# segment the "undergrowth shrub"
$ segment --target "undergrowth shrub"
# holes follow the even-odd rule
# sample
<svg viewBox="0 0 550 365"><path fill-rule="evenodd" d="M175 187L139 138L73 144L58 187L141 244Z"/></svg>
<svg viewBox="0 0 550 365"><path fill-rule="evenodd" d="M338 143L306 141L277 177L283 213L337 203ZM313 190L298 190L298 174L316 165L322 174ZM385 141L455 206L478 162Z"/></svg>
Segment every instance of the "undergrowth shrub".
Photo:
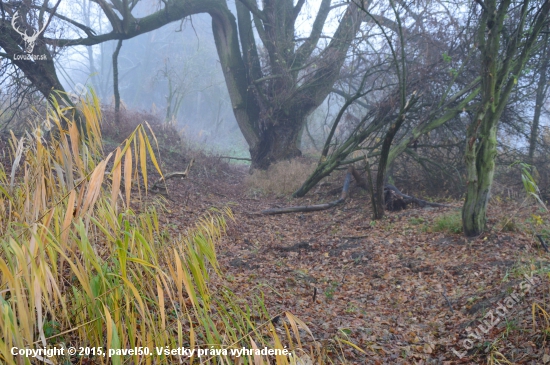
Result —
<svg viewBox="0 0 550 365"><path fill-rule="evenodd" d="M283 161L271 165L267 170L255 170L247 179L247 184L252 194L263 194L286 195L291 194L298 189L307 178L315 169L315 164L303 159L295 159L291 160Z"/></svg>
<svg viewBox="0 0 550 365"><path fill-rule="evenodd" d="M153 147L145 125L138 125L122 143L104 157L100 125L101 115L96 98L92 97L79 106L89 132L86 140L80 135L75 124L69 120L67 129L61 129L60 116L64 114L58 105L47 118L60 129L57 138L46 145L38 135L17 138L12 135L13 167L9 173L0 165L0 363L10 365L42 363L53 364L181 364L268 364L327 363L326 354L317 342L300 339L299 328L312 335L306 325L288 311L276 315L284 319L277 329L261 297L251 303L235 297L226 287L213 291L209 288L209 276L220 274L215 247L232 215L229 209L209 213L184 235L172 240L164 234L158 219L162 205L143 206L139 196L147 191L147 159L158 169ZM265 347L282 351L286 347L292 355L267 356L256 354L237 357L228 353L232 349L261 349ZM51 349L55 347L66 351L51 357L29 357L13 355L13 349ZM167 353L159 349L209 349L208 355L183 357ZM133 354L123 354L120 349L143 349ZM77 356L69 356L68 348L77 348ZM341 344L350 344L344 339L335 338ZM85 346L94 351L80 353Z"/></svg>

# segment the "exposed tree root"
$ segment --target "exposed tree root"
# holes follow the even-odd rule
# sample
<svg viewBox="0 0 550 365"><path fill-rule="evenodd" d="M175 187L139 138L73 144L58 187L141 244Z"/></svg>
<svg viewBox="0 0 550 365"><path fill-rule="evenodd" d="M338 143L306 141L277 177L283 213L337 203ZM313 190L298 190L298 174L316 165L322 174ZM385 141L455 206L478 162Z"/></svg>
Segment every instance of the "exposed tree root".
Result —
<svg viewBox="0 0 550 365"><path fill-rule="evenodd" d="M394 186L390 184L386 184L384 187L384 198L387 211L393 211L405 209L408 204L414 203L421 207L429 206L432 207L451 207L447 205L437 203L433 203L404 194ZM370 190L366 181L356 169L352 166L352 173L357 183L357 185L369 192Z"/></svg>
<svg viewBox="0 0 550 365"><path fill-rule="evenodd" d="M406 195L401 192L394 186L390 184L386 184L384 188L384 193L386 204L386 208L389 210L394 210L387 207L391 199L386 198L391 195L392 197L397 196L405 205L412 203L416 204L421 207L429 206L430 207L452 207L448 205L430 202L407 195ZM395 210L400 210L399 208Z"/></svg>

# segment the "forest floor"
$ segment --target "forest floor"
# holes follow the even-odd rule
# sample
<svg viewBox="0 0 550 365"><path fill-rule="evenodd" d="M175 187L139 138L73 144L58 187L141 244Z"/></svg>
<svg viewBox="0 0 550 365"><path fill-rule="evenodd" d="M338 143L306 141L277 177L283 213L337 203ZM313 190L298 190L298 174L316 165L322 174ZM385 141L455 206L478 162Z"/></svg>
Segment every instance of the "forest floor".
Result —
<svg viewBox="0 0 550 365"><path fill-rule="evenodd" d="M225 286L249 301L262 297L274 319L288 310L307 324L315 340L323 345L335 363L340 363L344 356L348 364L467 364L478 363L545 364L550 362L548 339L550 335L549 284L550 256L528 231L533 230L547 234L542 225L550 217L535 206L495 198L491 200L487 233L475 239L465 239L459 232L461 202L451 202L449 208L413 208L389 213L382 221L372 222L369 198L357 187L351 187L351 197L344 204L325 211L265 216L257 213L264 209L294 205L306 205L337 200L344 176L329 177L328 182L301 200L254 194L245 183L248 172L245 166L231 166L211 157L195 163L188 178L169 180L164 224L171 233L178 234L211 208L231 207L235 220L231 222L217 252L223 275L214 280L214 289ZM352 342L365 353L339 342L336 338ZM275 321L283 332L281 321ZM169 165L167 170L178 169Z"/></svg>
<svg viewBox="0 0 550 365"><path fill-rule="evenodd" d="M187 178L167 180L168 194L162 199L164 208L160 215L165 232L176 237L190 228L212 208L230 207L235 215L216 251L223 276L213 276L212 291L227 287L246 302L263 299L278 330L283 331L284 312L291 312L307 324L313 337L304 334L302 339L321 344L333 363L363 364L545 364L550 362L548 339L550 335L550 255L539 246L532 232L541 232L548 237L549 214L540 211L536 206L493 198L488 213L489 220L487 233L475 239L466 239L459 233L461 201L451 202L449 208L411 208L398 212L389 212L382 221L372 222L369 200L364 192L352 184L351 195L345 203L325 211L266 216L257 213L264 209L294 205L314 204L335 200L339 195L343 176L336 174L304 198L296 199L257 194L246 185L247 167L227 164L214 157L198 157ZM166 150L161 153L165 173L184 170L190 157ZM150 194L146 201L158 201L161 195ZM304 354L302 364L313 364ZM344 342L354 343L362 352Z"/></svg>

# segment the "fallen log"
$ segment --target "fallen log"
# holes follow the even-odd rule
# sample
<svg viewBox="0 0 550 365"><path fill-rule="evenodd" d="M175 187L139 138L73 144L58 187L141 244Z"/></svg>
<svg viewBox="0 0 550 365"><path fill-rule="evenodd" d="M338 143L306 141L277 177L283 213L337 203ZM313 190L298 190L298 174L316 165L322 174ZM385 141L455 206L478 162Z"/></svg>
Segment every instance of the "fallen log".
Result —
<svg viewBox="0 0 550 365"><path fill-rule="evenodd" d="M261 211L260 213L266 215L271 215L287 213L298 212L305 212L320 211L328 209L343 203L347 199L348 195L349 187L351 180L352 173L350 168L347 173L345 178L343 187L342 192L339 199L331 202L322 204L306 206L297 206L281 208L269 209Z"/></svg>

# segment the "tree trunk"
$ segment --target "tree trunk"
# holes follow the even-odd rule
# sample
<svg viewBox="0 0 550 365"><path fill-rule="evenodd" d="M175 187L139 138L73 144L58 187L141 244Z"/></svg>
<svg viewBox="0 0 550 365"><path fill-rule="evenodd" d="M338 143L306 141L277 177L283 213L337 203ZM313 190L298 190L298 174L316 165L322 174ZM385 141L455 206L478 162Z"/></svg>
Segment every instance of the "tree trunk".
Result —
<svg viewBox="0 0 550 365"><path fill-rule="evenodd" d="M548 42L549 38L548 33L545 36L545 42L541 52L542 58L542 62L540 70L540 75L536 92L536 100L533 121L531 127L531 132L529 142L529 163L533 163L534 159L539 131L540 118L543 105L548 87L547 82L547 70L549 65Z"/></svg>
<svg viewBox="0 0 550 365"><path fill-rule="evenodd" d="M289 14L295 11L292 1L266 1L262 16L258 9L254 22L267 52L272 72L263 76L252 29L252 18L249 7L255 9L251 2L246 6L237 2L238 28L234 17L225 5L217 7L215 11L211 11L213 31L217 49L236 120L249 146L252 162L251 169L266 169L272 163L302 155L298 143L308 114L317 108L330 92L338 76L350 45L361 24L359 11L354 4L349 5L331 42L317 61L318 68L303 76L299 85L298 78L299 70L304 70L321 33L322 27L330 8L330 1L322 0L314 29L310 38L313 45L310 50L309 41L294 50L294 17ZM289 16L288 21L282 21L279 16Z"/></svg>
<svg viewBox="0 0 550 365"><path fill-rule="evenodd" d="M487 206L490 196L490 192L493 181L495 166L495 159L497 152L497 122L493 113L488 113L484 116L481 116L482 124L491 126L488 131L482 131L481 136L481 140L476 143L475 137L470 137L467 147L465 156L468 176L466 197L462 212L462 218L464 234L468 237L475 237L480 235L484 231L486 224L486 214Z"/></svg>
<svg viewBox="0 0 550 365"><path fill-rule="evenodd" d="M122 46L122 40L119 40L116 47L115 51L114 51L112 56L113 78L114 104L115 122L118 125L120 121L120 101L119 84L119 80L118 59L119 53Z"/></svg>
<svg viewBox="0 0 550 365"><path fill-rule="evenodd" d="M251 169L264 169L268 168L270 164L279 161L288 160L302 155L298 145L300 130L303 122L288 124L276 124L271 126L262 133L259 141L250 151L252 162Z"/></svg>
<svg viewBox="0 0 550 365"><path fill-rule="evenodd" d="M20 45L20 35L14 32L13 28L9 27L0 27L0 47L4 49L9 56L10 60L22 71L25 76L32 84L46 99L52 105L57 104L61 105L74 106L69 96L65 91L57 75L53 58L46 45L39 41L36 42L33 54L38 57L36 60L29 60L22 57L23 51ZM86 129L81 115L75 108L74 119L82 135L86 136ZM62 117L60 122L65 123Z"/></svg>
<svg viewBox="0 0 550 365"><path fill-rule="evenodd" d="M531 6L528 1L523 3L521 17L515 28L508 30L508 34L515 34L501 56L502 36L510 1L486 0L480 3L483 8L477 35L477 42L481 55L481 104L474 120L469 127L467 133L468 139L466 149L465 160L467 168L467 191L462 213L462 217L464 233L467 237L474 237L483 233L486 223L486 212L495 170L495 159L497 151L497 129L498 123L512 90L517 83L517 78L521 73L527 60L536 44L540 32L546 23L550 9L550 2L544 2L540 8L532 7L534 18L527 19L528 10ZM525 27L530 30L524 32Z"/></svg>

